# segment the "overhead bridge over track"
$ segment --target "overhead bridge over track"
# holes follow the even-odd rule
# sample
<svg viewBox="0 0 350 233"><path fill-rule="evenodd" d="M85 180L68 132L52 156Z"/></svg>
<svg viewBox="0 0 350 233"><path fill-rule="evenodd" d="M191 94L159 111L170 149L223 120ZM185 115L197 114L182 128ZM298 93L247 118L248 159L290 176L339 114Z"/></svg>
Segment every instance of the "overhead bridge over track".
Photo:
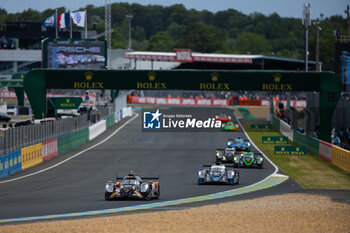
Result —
<svg viewBox="0 0 350 233"><path fill-rule="evenodd" d="M46 89L91 89L160 90L202 90L219 91L242 90L265 91L287 91L291 92L296 91L315 91L320 92L320 138L330 142L331 122L331 118L341 93L342 87L341 81L334 73L328 72L304 72L276 71L240 71L218 70L159 70L155 71L145 70L81 70L40 69L31 71L24 77L24 87L30 102L36 118L46 117L47 111Z"/></svg>

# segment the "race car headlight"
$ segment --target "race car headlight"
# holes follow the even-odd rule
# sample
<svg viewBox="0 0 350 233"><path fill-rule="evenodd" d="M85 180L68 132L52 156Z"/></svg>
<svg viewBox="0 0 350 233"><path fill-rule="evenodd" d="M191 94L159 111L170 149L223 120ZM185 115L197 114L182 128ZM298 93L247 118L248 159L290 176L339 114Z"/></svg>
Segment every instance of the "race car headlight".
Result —
<svg viewBox="0 0 350 233"><path fill-rule="evenodd" d="M200 170L198 173L198 177L200 178L204 178L205 176L205 171L204 170Z"/></svg>
<svg viewBox="0 0 350 233"><path fill-rule="evenodd" d="M113 186L115 185L107 183L105 187L105 190L108 192L113 192L114 187Z"/></svg>
<svg viewBox="0 0 350 233"><path fill-rule="evenodd" d="M216 156L219 157L220 153L218 152L217 151Z"/></svg>
<svg viewBox="0 0 350 233"><path fill-rule="evenodd" d="M141 187L141 192L146 192L148 190L149 186L149 184L142 184Z"/></svg>
<svg viewBox="0 0 350 233"><path fill-rule="evenodd" d="M247 146L248 147L251 145L248 141Z"/></svg>
<svg viewBox="0 0 350 233"><path fill-rule="evenodd" d="M237 163L238 162L239 158L236 156L235 155L234 159Z"/></svg>
<svg viewBox="0 0 350 233"><path fill-rule="evenodd" d="M228 171L228 178L230 179L234 177L234 171L230 171L229 173Z"/></svg>

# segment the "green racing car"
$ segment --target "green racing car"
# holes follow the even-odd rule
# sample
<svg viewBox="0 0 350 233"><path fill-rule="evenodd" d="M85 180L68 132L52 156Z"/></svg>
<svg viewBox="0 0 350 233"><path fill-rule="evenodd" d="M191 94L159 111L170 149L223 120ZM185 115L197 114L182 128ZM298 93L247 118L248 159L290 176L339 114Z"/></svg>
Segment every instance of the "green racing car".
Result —
<svg viewBox="0 0 350 233"><path fill-rule="evenodd" d="M234 156L233 161L234 167L250 167L263 168L264 156L263 158L262 154L250 152L245 152L241 154L239 154Z"/></svg>

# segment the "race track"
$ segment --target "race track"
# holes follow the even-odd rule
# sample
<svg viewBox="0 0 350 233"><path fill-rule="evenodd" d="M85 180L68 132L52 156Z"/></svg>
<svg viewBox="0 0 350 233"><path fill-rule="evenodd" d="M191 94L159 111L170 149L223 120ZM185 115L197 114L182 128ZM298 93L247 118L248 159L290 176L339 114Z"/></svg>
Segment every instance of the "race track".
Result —
<svg viewBox="0 0 350 233"><path fill-rule="evenodd" d="M0 184L0 219L47 215L115 208L203 195L244 187L262 180L274 172L275 168L265 159L264 169L254 169L240 168L241 176L240 184L236 186L225 185L198 186L196 181L198 169L202 164L215 161L215 149L226 147L226 139L238 136L244 137L243 132L234 133L230 132L212 132L178 133L153 132L149 133L141 132L141 121L139 116L123 128L106 142L57 167L33 176L11 182ZM161 176L161 196L159 200L147 201L136 200L124 201L104 201L104 185L107 180L114 180L116 173L120 176L125 175L129 170L133 170L141 176ZM224 109L207 109L214 114L232 110ZM50 162L40 165L43 167L48 166Z"/></svg>

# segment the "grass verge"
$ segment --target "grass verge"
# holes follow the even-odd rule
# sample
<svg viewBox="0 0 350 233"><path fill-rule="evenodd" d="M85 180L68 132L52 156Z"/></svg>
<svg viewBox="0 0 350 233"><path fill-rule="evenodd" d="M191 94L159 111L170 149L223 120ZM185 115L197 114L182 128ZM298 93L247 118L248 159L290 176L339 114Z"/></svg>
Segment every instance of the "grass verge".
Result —
<svg viewBox="0 0 350 233"><path fill-rule="evenodd" d="M250 137L254 142L281 170L293 179L305 189L345 189L350 190L350 174L339 169L332 164L325 161L310 153L300 156L274 155L274 145L266 144L262 144L261 136L284 136L278 132L254 132L250 131L250 125L246 124L244 127ZM292 142L287 145L294 145Z"/></svg>

